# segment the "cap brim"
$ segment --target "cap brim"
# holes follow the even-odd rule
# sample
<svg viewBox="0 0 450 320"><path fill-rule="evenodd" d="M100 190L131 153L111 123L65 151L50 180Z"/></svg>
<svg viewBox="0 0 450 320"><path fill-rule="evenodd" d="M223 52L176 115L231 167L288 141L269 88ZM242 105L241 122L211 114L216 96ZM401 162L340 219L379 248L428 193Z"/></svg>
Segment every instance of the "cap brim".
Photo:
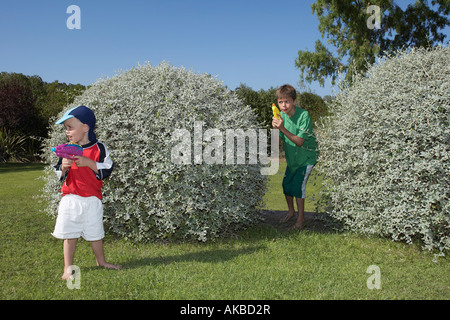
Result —
<svg viewBox="0 0 450 320"><path fill-rule="evenodd" d="M67 120L74 117L74 116L70 114L74 109L76 109L76 107L69 110L64 114L62 118L61 118L55 123L58 124L62 124Z"/></svg>
<svg viewBox="0 0 450 320"><path fill-rule="evenodd" d="M55 123L57 124L62 124L67 120L74 117L73 115L66 115L64 116Z"/></svg>

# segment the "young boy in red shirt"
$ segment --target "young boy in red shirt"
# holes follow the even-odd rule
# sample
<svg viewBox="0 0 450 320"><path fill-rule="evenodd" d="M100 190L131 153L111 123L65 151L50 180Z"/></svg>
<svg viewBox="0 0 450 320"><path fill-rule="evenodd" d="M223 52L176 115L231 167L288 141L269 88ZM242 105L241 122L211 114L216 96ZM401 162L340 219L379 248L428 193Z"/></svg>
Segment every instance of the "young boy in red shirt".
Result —
<svg viewBox="0 0 450 320"><path fill-rule="evenodd" d="M64 257L64 271L62 279L67 281L72 275L71 268L76 247L76 241L80 236L90 242L98 265L109 269L120 269L120 266L109 263L105 260L102 238L104 238L102 195L101 189L103 185L103 180L109 176L113 168L113 164L108 151L104 144L97 140L94 131L96 119L92 110L84 106L79 106L68 111L55 123L64 125L67 137L73 143L83 146L83 156L74 156L74 160L60 157L55 169L60 181L64 181L61 191L63 195L58 210L58 214L54 231L52 235L57 238L64 239L63 247Z"/></svg>

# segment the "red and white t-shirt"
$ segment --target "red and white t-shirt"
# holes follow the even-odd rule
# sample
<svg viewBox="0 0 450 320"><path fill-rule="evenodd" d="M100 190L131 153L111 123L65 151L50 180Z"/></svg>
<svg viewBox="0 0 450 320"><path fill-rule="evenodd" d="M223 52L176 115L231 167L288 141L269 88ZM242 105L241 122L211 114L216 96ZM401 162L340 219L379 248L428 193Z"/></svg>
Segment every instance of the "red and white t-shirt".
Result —
<svg viewBox="0 0 450 320"><path fill-rule="evenodd" d="M61 167L62 163L62 159L61 157L55 167L55 171L61 181L64 181L61 191L64 196L68 194L75 194L84 197L96 196L100 199L103 198L101 189L103 186L103 179L107 178L111 173L113 168L113 164L108 150L102 142L97 141L83 146L83 155L93 160L97 163L98 174L88 167L76 167L75 161L63 177Z"/></svg>

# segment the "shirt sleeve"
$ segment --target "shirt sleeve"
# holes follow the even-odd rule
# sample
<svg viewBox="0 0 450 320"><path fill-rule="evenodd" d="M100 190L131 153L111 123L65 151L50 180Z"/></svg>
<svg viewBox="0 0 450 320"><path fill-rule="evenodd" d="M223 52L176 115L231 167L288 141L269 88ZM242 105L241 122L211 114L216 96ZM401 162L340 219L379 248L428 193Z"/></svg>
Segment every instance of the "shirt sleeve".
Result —
<svg viewBox="0 0 450 320"><path fill-rule="evenodd" d="M111 159L109 151L103 143L99 142L98 141L98 146L100 151L100 155L99 160L97 163L97 171L96 176L98 180L102 180L108 178L110 175L113 169L114 164L113 163L112 159Z"/></svg>
<svg viewBox="0 0 450 320"><path fill-rule="evenodd" d="M297 135L298 136L306 140L312 136L313 134L313 128L312 121L310 117L308 112L305 111L298 124L299 128Z"/></svg>

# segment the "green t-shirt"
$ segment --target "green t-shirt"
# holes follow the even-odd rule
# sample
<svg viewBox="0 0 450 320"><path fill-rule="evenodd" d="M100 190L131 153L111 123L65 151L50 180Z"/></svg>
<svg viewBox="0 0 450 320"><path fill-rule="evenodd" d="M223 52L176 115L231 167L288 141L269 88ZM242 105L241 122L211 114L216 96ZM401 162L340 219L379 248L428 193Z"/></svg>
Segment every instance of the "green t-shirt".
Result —
<svg viewBox="0 0 450 320"><path fill-rule="evenodd" d="M305 139L304 144L300 147L290 140L280 131L280 136L283 141L283 143L287 165L292 173L296 172L299 167L310 165L315 165L319 154L316 139L313 130L312 121L307 111L295 106L296 110L292 117L287 116L284 112L280 112L286 129L293 134L302 138Z"/></svg>

